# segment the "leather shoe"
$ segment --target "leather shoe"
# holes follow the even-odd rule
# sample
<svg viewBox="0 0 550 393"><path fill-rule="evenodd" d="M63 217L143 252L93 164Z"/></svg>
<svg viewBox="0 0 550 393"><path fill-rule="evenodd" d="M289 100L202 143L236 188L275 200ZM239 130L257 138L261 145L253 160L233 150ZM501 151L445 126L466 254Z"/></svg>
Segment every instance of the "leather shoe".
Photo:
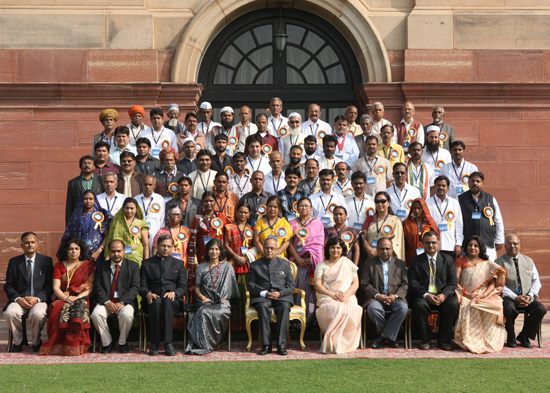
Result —
<svg viewBox="0 0 550 393"><path fill-rule="evenodd" d="M517 339L522 347L527 348L533 348L533 346L530 341L529 338L520 333L517 337Z"/></svg>
<svg viewBox="0 0 550 393"><path fill-rule="evenodd" d="M513 339L508 339L506 343L506 346L510 348L517 348L517 342L515 338L511 338Z"/></svg>
<svg viewBox="0 0 550 393"><path fill-rule="evenodd" d="M33 342L33 352L37 352L39 351L42 344L42 340L40 338L35 345Z"/></svg>
<svg viewBox="0 0 550 393"><path fill-rule="evenodd" d="M106 346L102 346L101 351L102 355L103 354L111 353L112 351L113 346L113 342L112 342Z"/></svg>
<svg viewBox="0 0 550 393"><path fill-rule="evenodd" d="M278 346L277 349L276 353L279 355L284 356L288 355L288 353L284 346Z"/></svg>
<svg viewBox="0 0 550 393"><path fill-rule="evenodd" d="M272 353L272 346L268 345L264 345L258 353L258 355L262 355L262 356L267 354Z"/></svg>
<svg viewBox="0 0 550 393"><path fill-rule="evenodd" d="M420 350L429 350L430 348L430 344L429 342L427 343L421 343L419 347Z"/></svg>
<svg viewBox="0 0 550 393"><path fill-rule="evenodd" d="M439 341L438 343L438 347L443 350L446 351L452 351L452 344L447 342Z"/></svg>
<svg viewBox="0 0 550 393"><path fill-rule="evenodd" d="M12 353L17 353L22 352L23 348L23 344L17 344L19 345L13 344L11 350Z"/></svg>
<svg viewBox="0 0 550 393"><path fill-rule="evenodd" d="M383 347L384 346L385 338L381 335L380 335L375 339L373 340L372 344L372 348L377 349L379 349Z"/></svg>
<svg viewBox="0 0 550 393"><path fill-rule="evenodd" d="M176 356L176 352L173 343L168 343L170 344L165 344L165 351L166 356Z"/></svg>
<svg viewBox="0 0 550 393"><path fill-rule="evenodd" d="M119 345L119 349L120 353L129 353L129 348L128 344L123 344L125 345Z"/></svg>
<svg viewBox="0 0 550 393"><path fill-rule="evenodd" d="M399 348L399 345L397 341L388 340L388 347L394 349Z"/></svg>
<svg viewBox="0 0 550 393"><path fill-rule="evenodd" d="M148 354L151 356L158 356L160 352L159 351L159 346L160 345L151 343L150 349Z"/></svg>

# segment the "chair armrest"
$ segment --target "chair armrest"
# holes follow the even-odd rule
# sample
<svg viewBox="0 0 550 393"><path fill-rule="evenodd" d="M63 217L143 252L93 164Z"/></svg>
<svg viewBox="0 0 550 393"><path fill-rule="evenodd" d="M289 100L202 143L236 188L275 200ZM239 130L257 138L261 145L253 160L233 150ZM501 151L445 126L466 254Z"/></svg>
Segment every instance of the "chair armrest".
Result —
<svg viewBox="0 0 550 393"><path fill-rule="evenodd" d="M245 312L250 308L250 292L247 290L245 293L246 297Z"/></svg>
<svg viewBox="0 0 550 393"><path fill-rule="evenodd" d="M300 294L301 296L301 307L305 309L306 309L305 296L305 291L301 289L297 288L295 288L292 293L293 294Z"/></svg>

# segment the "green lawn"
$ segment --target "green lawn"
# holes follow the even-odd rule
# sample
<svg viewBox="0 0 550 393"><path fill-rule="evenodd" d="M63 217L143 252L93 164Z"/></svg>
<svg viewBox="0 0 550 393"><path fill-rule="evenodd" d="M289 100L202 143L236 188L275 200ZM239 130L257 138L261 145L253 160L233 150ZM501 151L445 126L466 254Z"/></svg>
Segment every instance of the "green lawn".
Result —
<svg viewBox="0 0 550 393"><path fill-rule="evenodd" d="M397 392L516 392L550 392L550 379L548 375L550 359L439 359L375 360L371 359L331 360L321 360L257 362L162 363L138 363L39 365L0 366L0 392L70 392L74 393L95 392L240 392L246 391L255 392L360 392L367 391L376 393Z"/></svg>

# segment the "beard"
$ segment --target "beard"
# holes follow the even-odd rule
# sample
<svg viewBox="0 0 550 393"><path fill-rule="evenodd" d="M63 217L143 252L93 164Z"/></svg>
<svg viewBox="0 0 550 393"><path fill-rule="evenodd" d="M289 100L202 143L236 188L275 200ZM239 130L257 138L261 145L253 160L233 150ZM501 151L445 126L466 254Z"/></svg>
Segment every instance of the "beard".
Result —
<svg viewBox="0 0 550 393"><path fill-rule="evenodd" d="M428 150L429 151L433 153L437 152L439 148L439 142L437 142L433 144L430 142L426 142L426 146Z"/></svg>
<svg viewBox="0 0 550 393"><path fill-rule="evenodd" d="M233 120L229 121L222 120L221 123L224 130L226 130L232 128L234 124L234 122Z"/></svg>
<svg viewBox="0 0 550 393"><path fill-rule="evenodd" d="M289 127L289 133L295 136L296 135L300 134L301 132L301 127L295 128L293 128Z"/></svg>

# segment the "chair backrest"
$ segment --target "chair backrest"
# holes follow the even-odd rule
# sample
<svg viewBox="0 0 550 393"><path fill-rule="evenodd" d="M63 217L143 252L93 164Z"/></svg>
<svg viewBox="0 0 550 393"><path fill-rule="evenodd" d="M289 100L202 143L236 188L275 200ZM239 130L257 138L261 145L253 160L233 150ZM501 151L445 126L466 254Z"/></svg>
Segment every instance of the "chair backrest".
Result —
<svg viewBox="0 0 550 393"><path fill-rule="evenodd" d="M289 261L289 263L291 270L294 281L296 280L297 274L297 267L295 263L291 261Z"/></svg>

